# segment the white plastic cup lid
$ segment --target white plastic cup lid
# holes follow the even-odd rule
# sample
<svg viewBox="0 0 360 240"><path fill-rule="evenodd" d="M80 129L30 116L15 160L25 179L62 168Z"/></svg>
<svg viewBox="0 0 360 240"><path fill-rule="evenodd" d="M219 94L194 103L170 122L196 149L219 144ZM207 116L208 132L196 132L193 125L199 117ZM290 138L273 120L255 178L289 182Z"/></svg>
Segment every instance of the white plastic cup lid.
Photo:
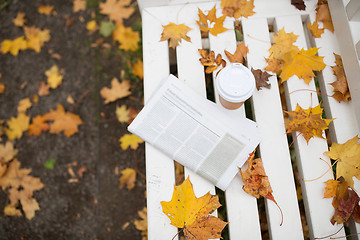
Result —
<svg viewBox="0 0 360 240"><path fill-rule="evenodd" d="M226 67L222 69L216 78L215 85L217 89L220 96L227 101L232 102L241 102L245 101L252 96L256 86L255 79L251 71L246 67L240 63L230 63Z"/></svg>

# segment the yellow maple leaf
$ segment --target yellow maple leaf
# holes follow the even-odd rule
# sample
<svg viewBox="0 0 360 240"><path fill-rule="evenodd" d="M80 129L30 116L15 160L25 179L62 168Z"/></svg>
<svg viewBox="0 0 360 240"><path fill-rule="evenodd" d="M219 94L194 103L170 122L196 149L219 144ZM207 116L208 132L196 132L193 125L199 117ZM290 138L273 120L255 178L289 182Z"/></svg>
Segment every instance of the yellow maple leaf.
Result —
<svg viewBox="0 0 360 240"><path fill-rule="evenodd" d="M323 32L324 34L324 28L319 28L319 26L317 22L315 20L312 25L309 23L308 22L307 27L310 31L313 37L318 38L320 38L322 34Z"/></svg>
<svg viewBox="0 0 360 240"><path fill-rule="evenodd" d="M9 52L14 56L17 56L20 50L25 50L27 47L27 43L24 37L24 35L13 40L4 40L1 45L1 51L4 55L5 54Z"/></svg>
<svg viewBox="0 0 360 240"><path fill-rule="evenodd" d="M105 87L103 87L100 91L101 96L106 99L105 100L104 103L106 104L110 102L117 101L115 100L120 99L128 96L132 93L128 90L130 89L130 85L129 81L125 80L123 80L120 84L117 78L113 78L111 82L111 88Z"/></svg>
<svg viewBox="0 0 360 240"><path fill-rule="evenodd" d="M231 63L242 63L247 59L248 47L242 41L242 43L237 45L237 47L236 51L232 54L225 50L224 51L225 54L228 58Z"/></svg>
<svg viewBox="0 0 360 240"><path fill-rule="evenodd" d="M219 238L221 237L221 232L227 223L211 215L209 215L222 205L220 205L217 195L211 195L210 192L199 198L196 198L191 181L188 177L180 186L174 186L174 189L171 201L167 202L162 200L161 204L163 211L170 219L172 225L178 228L181 228L186 238L190 239L205 240Z"/></svg>
<svg viewBox="0 0 360 240"><path fill-rule="evenodd" d="M32 105L30 98L25 98L19 101L17 109L18 113L25 113L27 109L31 107Z"/></svg>
<svg viewBox="0 0 360 240"><path fill-rule="evenodd" d="M106 2L100 2L99 6L100 8L100 13L109 16L110 20L115 20L113 21L118 22L122 23L124 19L130 18L129 17L134 13L135 9L131 6L128 6L131 4L131 0L106 0Z"/></svg>
<svg viewBox="0 0 360 240"><path fill-rule="evenodd" d="M53 65L52 67L45 72L45 74L47 77L47 82L49 86L53 89L57 88L60 84L61 85L63 77L59 72L59 69L57 65Z"/></svg>
<svg viewBox="0 0 360 240"><path fill-rule="evenodd" d="M12 20L13 24L16 26L23 27L26 22L25 15L26 14L22 12L18 12L16 18Z"/></svg>
<svg viewBox="0 0 360 240"><path fill-rule="evenodd" d="M353 176L360 180L360 150L359 137L355 135L355 137L342 144L333 143L328 151L324 153L331 158L337 161L336 172L336 180L342 176L352 189L354 185Z"/></svg>
<svg viewBox="0 0 360 240"><path fill-rule="evenodd" d="M8 128L5 128L5 132L8 137L9 140L13 140L17 138L20 139L22 136L23 132L27 130L29 126L30 117L25 115L25 113L20 113L16 118L14 117L7 121Z"/></svg>
<svg viewBox="0 0 360 240"><path fill-rule="evenodd" d="M189 42L191 42L191 38L190 37L186 35L189 30L190 32L191 28L183 24L177 24L170 22L168 25L164 26L163 27L163 32L162 32L160 41L165 41L169 40L169 47L174 48L175 50L176 46L178 46L181 41L181 39L183 39Z"/></svg>
<svg viewBox="0 0 360 240"><path fill-rule="evenodd" d="M16 155L19 152L15 149L14 148L13 143L10 141L8 141L4 144L0 144L0 163L6 163L13 159ZM1 173L0 176L2 176Z"/></svg>
<svg viewBox="0 0 360 240"><path fill-rule="evenodd" d="M54 6L48 5L40 5L38 8L38 12L41 14L47 15L51 15L54 11Z"/></svg>
<svg viewBox="0 0 360 240"><path fill-rule="evenodd" d="M45 116L39 115L32 119L32 123L29 126L28 132L30 136L32 135L36 136L40 136L41 132L43 131L47 131L50 127L48 123L45 121L48 121L49 120L43 117Z"/></svg>
<svg viewBox="0 0 360 240"><path fill-rule="evenodd" d="M51 109L49 113L46 113L43 117L48 120L53 121L55 122L51 123L50 124L50 133L54 133L57 134L63 131L65 136L69 137L78 132L78 125L82 124L82 122L81 118L77 115L70 112L65 112L64 108L61 104L57 104L57 108L58 109L54 110Z"/></svg>
<svg viewBox="0 0 360 240"><path fill-rule="evenodd" d="M133 73L136 77L137 76L141 79L143 79L143 63L141 59L139 58L138 58L136 63L133 66L132 71L133 69Z"/></svg>
<svg viewBox="0 0 360 240"><path fill-rule="evenodd" d="M122 23L118 23L116 24L116 28L113 32L113 36L112 34L114 40L119 42L120 44L119 48L128 51L136 51L139 47L138 43L140 39L139 33L135 31L133 31L131 27L125 27Z"/></svg>
<svg viewBox="0 0 360 240"><path fill-rule="evenodd" d="M323 130L327 130L329 123L334 119L323 119L322 114L323 110L320 105L320 104L313 108L303 109L299 104L294 111L285 111L292 119L285 122L287 133L291 133L297 131L301 132L303 136L308 143L311 138L315 136L324 139L322 135Z"/></svg>
<svg viewBox="0 0 360 240"><path fill-rule="evenodd" d="M86 26L86 29L91 32L95 31L98 27L97 22L96 24L96 20L92 20L88 22Z"/></svg>
<svg viewBox="0 0 360 240"><path fill-rule="evenodd" d="M42 30L36 27L32 26L33 27L24 27L24 30L27 41L27 48L35 50L38 54L41 50L42 45L43 46L45 42L49 41L51 37L50 36L50 31L47 29Z"/></svg>
<svg viewBox="0 0 360 240"><path fill-rule="evenodd" d="M74 13L79 11L86 10L86 0L74 0L73 3L73 11Z"/></svg>
<svg viewBox="0 0 360 240"><path fill-rule="evenodd" d="M340 183L340 181L332 179L330 179L325 182L328 185L325 187L324 198L331 198L336 196L337 188Z"/></svg>
<svg viewBox="0 0 360 240"><path fill-rule="evenodd" d="M288 80L291 76L295 75L303 79L308 85L312 79L315 75L312 71L319 71L324 69L326 65L323 61L323 57L316 55L318 48L311 48L307 50L302 49L299 51L292 51L284 56L284 61L285 63L280 74L281 82Z"/></svg>
<svg viewBox="0 0 360 240"><path fill-rule="evenodd" d="M135 187L136 177L136 172L134 169L130 168L126 168L120 172L122 175L119 179L120 185L120 189L122 189L126 184L126 186L129 191L133 189Z"/></svg>
<svg viewBox="0 0 360 240"><path fill-rule="evenodd" d="M6 206L5 206L4 210L2 211L4 211L4 215L9 216L22 216L21 210L16 208L17 207L10 204Z"/></svg>
<svg viewBox="0 0 360 240"><path fill-rule="evenodd" d="M274 35L273 39L274 43L270 48L269 50L270 54L270 58L283 59L284 55L292 51L296 51L300 50L292 43L295 43L298 37L299 36L292 33L286 33L283 27L282 29L278 31L276 35Z"/></svg>
<svg viewBox="0 0 360 240"><path fill-rule="evenodd" d="M223 9L223 14L230 17L234 17L236 19L243 17L247 18L255 13L253 10L255 6L254 5L254 0L248 0L250 1L244 0L222 0L221 2L221 6Z"/></svg>
<svg viewBox="0 0 360 240"><path fill-rule="evenodd" d="M140 220L138 219L135 220L134 223L136 229L142 232L141 234L142 236L142 240L147 240L147 225L148 227L147 220L147 209L145 206L142 210L138 211L138 214L141 219Z"/></svg>
<svg viewBox="0 0 360 240"><path fill-rule="evenodd" d="M227 16L222 16L218 18L216 18L216 5L214 5L214 7L209 11L207 15L206 15L201 11L203 10L198 9L199 13L199 19L200 20L196 21L199 26L201 31L205 32L209 32L216 37L218 33L219 34L228 30L230 30L224 27L223 28L223 23L226 17ZM211 27L209 27L209 23Z"/></svg>
<svg viewBox="0 0 360 240"><path fill-rule="evenodd" d="M126 105L122 105L121 107L117 106L115 111L118 121L121 123L129 122L130 120L130 115L129 117L130 111L131 110L127 109Z"/></svg>
<svg viewBox="0 0 360 240"><path fill-rule="evenodd" d="M124 150L128 149L129 147L134 150L136 150L140 144L144 142L142 139L137 136L133 134L124 134L119 140L121 148Z"/></svg>

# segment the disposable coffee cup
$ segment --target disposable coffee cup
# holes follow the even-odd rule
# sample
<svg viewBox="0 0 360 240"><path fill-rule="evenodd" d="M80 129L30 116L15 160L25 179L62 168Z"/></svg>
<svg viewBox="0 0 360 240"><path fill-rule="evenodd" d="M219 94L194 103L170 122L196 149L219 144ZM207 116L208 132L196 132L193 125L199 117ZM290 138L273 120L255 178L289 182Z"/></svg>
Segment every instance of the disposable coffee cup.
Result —
<svg viewBox="0 0 360 240"><path fill-rule="evenodd" d="M219 99L222 106L228 109L233 110L241 107L246 100L251 97L256 87L255 79L251 71L246 67L240 63L231 63L221 70L216 78L215 82L215 86L217 90L219 95Z"/></svg>

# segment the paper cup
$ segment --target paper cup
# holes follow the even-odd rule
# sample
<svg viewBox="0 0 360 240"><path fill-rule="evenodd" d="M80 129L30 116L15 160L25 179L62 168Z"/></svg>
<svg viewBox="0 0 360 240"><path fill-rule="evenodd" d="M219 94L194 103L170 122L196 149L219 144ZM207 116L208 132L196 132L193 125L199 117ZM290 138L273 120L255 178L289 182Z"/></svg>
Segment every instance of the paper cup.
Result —
<svg viewBox="0 0 360 240"><path fill-rule="evenodd" d="M220 102L225 108L233 110L239 108L247 99L251 97L256 87L255 79L251 71L246 67L240 63L231 63L221 70L216 78L215 82L215 86L218 92Z"/></svg>

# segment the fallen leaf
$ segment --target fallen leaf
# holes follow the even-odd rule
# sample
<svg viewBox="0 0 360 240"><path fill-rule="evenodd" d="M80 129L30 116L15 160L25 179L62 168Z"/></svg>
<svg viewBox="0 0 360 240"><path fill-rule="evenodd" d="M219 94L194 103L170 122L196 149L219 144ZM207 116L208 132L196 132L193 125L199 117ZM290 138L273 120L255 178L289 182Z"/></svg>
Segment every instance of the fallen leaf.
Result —
<svg viewBox="0 0 360 240"><path fill-rule="evenodd" d="M105 37L109 37L113 32L116 28L116 25L111 21L102 21L100 24L100 34Z"/></svg>
<svg viewBox="0 0 360 240"><path fill-rule="evenodd" d="M199 25L201 31L205 32L209 32L213 35L216 36L219 34L228 30L230 30L224 27L223 28L223 23L226 17L227 16L222 16L218 18L216 18L216 5L214 5L214 7L209 11L207 15L204 14L201 9L198 9L199 20L195 22Z"/></svg>
<svg viewBox="0 0 360 240"><path fill-rule="evenodd" d="M13 40L4 40L1 45L1 52L4 54L8 53L8 52L14 56L17 56L20 50L25 50L27 47L27 42L24 37L24 35Z"/></svg>
<svg viewBox="0 0 360 240"><path fill-rule="evenodd" d="M121 107L117 106L116 107L116 111L115 111L117 118L120 123L126 123L130 121L129 113L130 113L129 109L127 109L126 105L122 105Z"/></svg>
<svg viewBox="0 0 360 240"><path fill-rule="evenodd" d="M210 215L213 212L220 206L217 195L211 195L210 192L199 198L196 198L191 181L188 177L180 186L174 186L174 190L171 201L167 202L162 200L161 205L164 213L168 216L171 221L171 225L182 229L186 239L203 240L219 238L221 237L221 232L227 223L214 216Z"/></svg>
<svg viewBox="0 0 360 240"><path fill-rule="evenodd" d="M39 135L43 132L41 131L45 131L49 130L50 126L50 125L45 122L49 120L45 118L41 115L39 115L32 119L32 122L29 127L28 132L30 136L32 135L37 136L41 136Z"/></svg>
<svg viewBox="0 0 360 240"><path fill-rule="evenodd" d="M216 70L221 64L224 68L226 64L225 60L223 60L221 54L218 54L215 59L215 52L213 51L208 52L210 51L203 49L198 49L198 51L200 54L201 58L198 60L200 61L202 65L206 67L205 70L206 73L209 74Z"/></svg>
<svg viewBox="0 0 360 240"><path fill-rule="evenodd" d="M56 162L57 161L53 158L50 158L49 160L45 162L44 167L49 170L53 170L55 166Z"/></svg>
<svg viewBox="0 0 360 240"><path fill-rule="evenodd" d="M54 6L48 5L40 5L38 8L38 12L41 14L47 15L51 15L54 11Z"/></svg>
<svg viewBox="0 0 360 240"><path fill-rule="evenodd" d="M128 149L129 147L134 150L136 150L140 144L144 142L142 139L137 136L133 134L124 134L119 140L121 148L124 150Z"/></svg>
<svg viewBox="0 0 360 240"><path fill-rule="evenodd" d="M41 47L45 44L44 43L49 41L51 37L50 36L50 31L47 29L42 30L36 27L26 27L25 25L24 30L27 41L27 48L32 49L38 53L41 51Z"/></svg>
<svg viewBox="0 0 360 240"><path fill-rule="evenodd" d="M46 84L45 82L41 82L41 83L38 89L38 95L41 96L45 96L50 94L49 90L50 86L51 85Z"/></svg>
<svg viewBox="0 0 360 240"><path fill-rule="evenodd" d="M298 37L299 36L292 33L286 33L283 27L282 29L277 32L276 35L273 36L273 40L274 44L270 47L269 51L270 55L270 58L283 59L284 59L284 55L292 51L299 51L298 47L292 44L296 42L296 41Z"/></svg>
<svg viewBox="0 0 360 240"><path fill-rule="evenodd" d="M17 154L18 152L18 150L14 149L13 143L10 141L8 141L4 144L0 144L0 163L6 163L13 159Z"/></svg>
<svg viewBox="0 0 360 240"><path fill-rule="evenodd" d="M136 77L137 76L141 79L143 79L143 63L141 59L139 58L138 58L136 63L133 66L132 71L133 69L133 73Z"/></svg>
<svg viewBox="0 0 360 240"><path fill-rule="evenodd" d="M57 104L57 109L55 110L50 110L50 112L45 114L44 117L46 119L55 122L50 123L50 133L54 133L57 134L63 131L65 136L69 137L78 132L78 125L82 124L83 123L80 117L77 115L70 112L65 112L64 108L61 104Z"/></svg>
<svg viewBox="0 0 360 240"><path fill-rule="evenodd" d="M328 185L325 187L324 198L331 198L336 196L337 189L339 184L340 184L340 181L332 179L330 179L325 182Z"/></svg>
<svg viewBox="0 0 360 240"><path fill-rule="evenodd" d="M100 91L101 96L106 99L105 100L104 103L106 104L128 96L132 93L129 90L131 86L130 85L129 81L125 80L123 80L120 84L117 78L113 78L111 82L111 88L105 87L103 87Z"/></svg>
<svg viewBox="0 0 360 240"><path fill-rule="evenodd" d="M351 100L351 96L349 90L347 80L344 69L342 61L341 56L334 53L335 59L335 63L336 65L332 67L333 72L337 79L337 80L330 84L334 87L333 91L334 93L332 97L333 97L340 102L343 101L349 102Z"/></svg>
<svg viewBox="0 0 360 240"><path fill-rule="evenodd" d="M244 0L222 0L221 2L221 6L223 9L222 13L227 16L232 17L236 19L243 17L247 18L255 13L253 10L255 6L254 5L254 0L248 0L250 1Z"/></svg>
<svg viewBox="0 0 360 240"><path fill-rule="evenodd" d="M320 104L313 108L303 109L299 104L294 111L285 111L291 118L291 120L289 119L285 122L287 133L291 133L296 131L301 132L303 136L308 143L311 138L315 136L321 138L326 139L322 135L323 130L328 129L328 124L334 119L323 119L322 116L323 109Z"/></svg>
<svg viewBox="0 0 360 240"><path fill-rule="evenodd" d="M251 71L253 74L255 78L256 83L256 87L258 91L263 87L270 89L271 88L271 84L268 82L269 80L268 78L272 76L272 75L266 72L259 69L256 70L252 68Z"/></svg>
<svg viewBox="0 0 360 240"><path fill-rule="evenodd" d="M121 228L123 231L127 229L130 225L130 222L127 222L123 224Z"/></svg>
<svg viewBox="0 0 360 240"><path fill-rule="evenodd" d="M4 211L4 215L9 216L22 216L22 214L20 210L21 209L17 209L16 206L13 206L9 204L10 205L5 206Z"/></svg>
<svg viewBox="0 0 360 240"><path fill-rule="evenodd" d="M18 113L25 113L32 105L30 98L25 98L19 101L17 109Z"/></svg>
<svg viewBox="0 0 360 240"><path fill-rule="evenodd" d="M136 172L134 169L130 168L126 168L120 172L122 175L119 179L120 185L120 189L122 189L126 184L126 186L129 191L133 189L135 187L136 177Z"/></svg>
<svg viewBox="0 0 360 240"><path fill-rule="evenodd" d="M318 1L318 5L316 9L316 21L320 21L323 22L323 26L324 28L329 30L334 33L334 29L330 12L327 2L328 1Z"/></svg>
<svg viewBox="0 0 360 240"><path fill-rule="evenodd" d="M74 0L73 3L73 12L75 13L77 12L86 10L86 0Z"/></svg>
<svg viewBox="0 0 360 240"><path fill-rule="evenodd" d="M237 47L236 51L232 54L225 50L224 51L226 55L231 63L244 63L244 62L247 58L248 49L247 45L246 47L243 41L242 43L237 45Z"/></svg>
<svg viewBox="0 0 360 240"><path fill-rule="evenodd" d="M59 72L59 69L57 65L53 65L52 67L45 72L45 74L47 77L47 82L50 87L50 88L54 89L61 85L63 77Z"/></svg>
<svg viewBox="0 0 360 240"><path fill-rule="evenodd" d="M81 166L77 171L77 174L79 178L82 178L87 169L85 166Z"/></svg>
<svg viewBox="0 0 360 240"><path fill-rule="evenodd" d="M99 3L100 11L101 14L108 15L110 19L111 20L122 23L124 19L130 18L129 17L134 13L135 9L131 6L128 6L131 4L131 0L106 0L106 2L101 2Z"/></svg>
<svg viewBox="0 0 360 240"><path fill-rule="evenodd" d="M320 38L322 34L323 32L324 34L324 28L319 28L319 26L317 22L315 20L312 25L309 23L307 24L307 28L309 29L311 33L314 38Z"/></svg>
<svg viewBox="0 0 360 240"><path fill-rule="evenodd" d="M33 98L32 99L33 103L37 104L39 102L39 98L37 94L33 94Z"/></svg>
<svg viewBox="0 0 360 240"><path fill-rule="evenodd" d="M96 20L92 20L90 21L86 24L86 28L89 32L93 32L98 29L98 24L97 26Z"/></svg>
<svg viewBox="0 0 360 240"><path fill-rule="evenodd" d="M299 10L305 10L306 7L304 3L304 0L291 0L291 4L297 8Z"/></svg>
<svg viewBox="0 0 360 240"><path fill-rule="evenodd" d="M163 30L162 32L160 41L165 41L169 40L169 47L174 48L175 50L176 46L178 46L181 41L182 38L186 41L191 42L191 38L190 37L186 35L189 30L190 32L191 28L183 24L176 24L171 22L167 25L163 26Z"/></svg>
<svg viewBox="0 0 360 240"><path fill-rule="evenodd" d="M360 154L360 150L359 137L355 135L355 137L342 144L340 144L333 142L329 150L324 153L331 158L337 161L336 172L336 178L338 179L342 176L351 188L354 186L353 176L360 180L360 160L359 162Z"/></svg>
<svg viewBox="0 0 360 240"><path fill-rule="evenodd" d="M147 236L148 233L147 228L148 223L147 222L147 209L145 206L142 210L138 211L138 214L140 218L140 220L138 219L135 220L134 223L136 229L140 231L141 231L142 239L142 240L146 240L148 239Z"/></svg>
<svg viewBox="0 0 360 240"><path fill-rule="evenodd" d="M20 27L24 26L25 22L26 24L25 13L21 12L18 12L16 18L12 20L13 24L16 26Z"/></svg>
<svg viewBox="0 0 360 240"><path fill-rule="evenodd" d="M126 27L121 23L116 24L116 28L113 33L113 38L114 40L119 42L120 43L119 48L124 50L127 51L136 51L139 47L138 43L140 40L140 36L138 32L134 31L133 31L131 27Z"/></svg>
<svg viewBox="0 0 360 240"><path fill-rule="evenodd" d="M5 132L8 137L9 140L13 140L17 138L19 139L21 138L24 131L28 130L29 125L30 117L25 115L25 113L19 113L17 117L13 117L9 120L7 122L8 128L5 128Z"/></svg>
<svg viewBox="0 0 360 240"><path fill-rule="evenodd" d="M74 104L75 101L74 100L71 96L72 95L68 95L67 99L65 100L70 104Z"/></svg>
<svg viewBox="0 0 360 240"><path fill-rule="evenodd" d="M5 84L1 83L0 84L0 94L4 93L6 86L5 88Z"/></svg>
<svg viewBox="0 0 360 240"><path fill-rule="evenodd" d="M326 65L323 61L324 57L316 56L318 48L311 48L307 50L302 49L299 51L292 51L284 56L284 61L285 63L280 74L281 82L287 81L291 76L295 75L303 79L308 85L312 79L315 75L312 71L319 71L324 69Z"/></svg>

